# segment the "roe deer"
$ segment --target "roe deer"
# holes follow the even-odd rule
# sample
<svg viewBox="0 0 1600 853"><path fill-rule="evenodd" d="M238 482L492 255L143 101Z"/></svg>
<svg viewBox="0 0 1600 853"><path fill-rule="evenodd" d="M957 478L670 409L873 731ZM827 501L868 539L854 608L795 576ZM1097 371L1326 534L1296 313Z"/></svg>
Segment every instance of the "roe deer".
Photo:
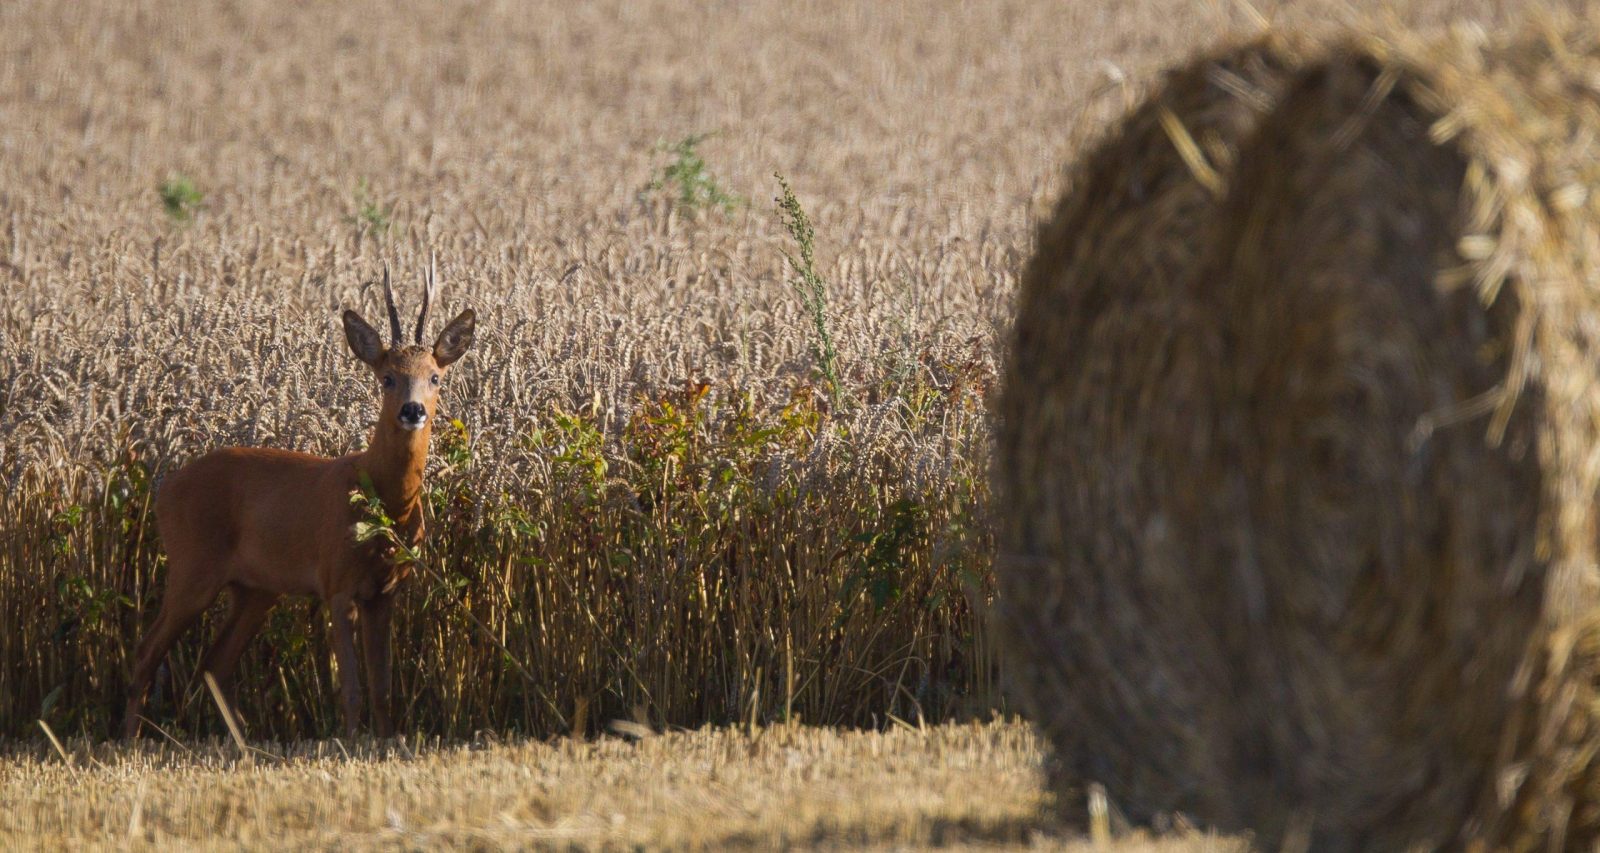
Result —
<svg viewBox="0 0 1600 853"><path fill-rule="evenodd" d="M421 345L435 282L431 260L413 345L404 345L386 265L383 281L392 341L386 350L378 332L351 309L343 312L344 333L354 354L372 369L381 394L379 419L366 451L333 459L270 448L223 448L198 458L165 478L156 497L156 521L169 560L165 593L158 616L137 650L124 722L125 738L138 735L142 705L158 666L179 636L228 588L231 601L225 624L202 664L231 697L231 677L242 652L280 596L317 595L330 610L346 732L354 735L360 720L361 698L353 627L360 624L376 734L391 736L389 634L396 585L409 573L410 565L398 565L382 542L357 543L352 530L360 512L351 504L351 493L369 481L394 525L399 540L415 548L424 536L421 499L424 465L442 375L472 344L476 315L468 308L445 327L431 348Z"/></svg>

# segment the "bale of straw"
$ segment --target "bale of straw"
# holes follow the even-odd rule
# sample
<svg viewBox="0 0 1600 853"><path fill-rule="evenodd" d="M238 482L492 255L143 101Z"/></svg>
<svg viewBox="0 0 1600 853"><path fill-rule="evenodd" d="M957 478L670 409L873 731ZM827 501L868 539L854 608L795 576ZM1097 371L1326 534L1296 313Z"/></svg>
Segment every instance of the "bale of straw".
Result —
<svg viewBox="0 0 1600 853"><path fill-rule="evenodd" d="M1317 849L1388 849L1416 845L1583 846L1596 838L1595 671L1593 612L1600 453L1600 196L1600 44L1586 29L1559 23L1498 43L1464 32L1431 43L1402 34L1315 47L1264 41L1180 69L1079 166L1025 274L1001 404L996 487L1002 503L999 621L1014 689L1056 748L1056 785L1069 808L1094 781L1135 821L1178 812L1224 830L1251 829L1262 843L1307 842Z"/></svg>
<svg viewBox="0 0 1600 853"><path fill-rule="evenodd" d="M1139 544L1146 536L1170 538L1169 524L1195 517L1205 504L1183 510L1185 469L1203 454L1204 436L1196 430L1194 448L1176 439L1211 403L1206 373L1222 355L1220 339L1184 297L1220 210L1222 188L1239 145L1273 104L1293 62L1276 42L1262 40L1170 72L1157 91L1074 169L1066 195L1039 235L1037 253L1026 272L1000 413L998 476L1006 550L999 570L1001 627L1010 637L1009 674L1057 750L1068 782L1103 780L1140 791L1156 811L1195 808L1194 792L1215 789L1224 780L1194 758L1221 730L1208 699L1220 689L1225 662L1214 648L1191 646L1201 615L1181 565L1131 574L1140 564ZM1178 344L1190 352L1175 363L1169 351ZM1127 694L1129 676L1146 684Z"/></svg>

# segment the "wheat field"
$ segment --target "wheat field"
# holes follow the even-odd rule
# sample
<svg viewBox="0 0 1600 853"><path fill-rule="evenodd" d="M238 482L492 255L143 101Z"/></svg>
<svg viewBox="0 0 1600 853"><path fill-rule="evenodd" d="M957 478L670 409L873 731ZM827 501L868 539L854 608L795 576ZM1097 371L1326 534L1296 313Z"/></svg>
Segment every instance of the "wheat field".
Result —
<svg viewBox="0 0 1600 853"><path fill-rule="evenodd" d="M384 784L405 791L402 826L428 825L428 797L480 772L491 789L524 760L569 767L541 784L563 796L538 819L580 826L552 843L937 843L937 825L968 826L974 843L1027 841L1017 816L1037 808L1037 750L1019 730L981 729L1009 744L983 773L905 736L798 734L840 778L873 790L852 808L888 814L881 830L818 830L822 805L789 812L784 791L764 788L760 806L707 826L671 825L660 802L605 830L566 787L588 771L627 774L613 744L547 746L514 738L598 734L616 718L659 730L707 725L915 727L1008 711L983 620L990 589L989 397L1035 221L1060 190L1060 168L1167 63L1272 19L1290 26L1328 26L1355 15L1349 3L1146 0L1113 4L1024 2L937 6L827 2L557 4L537 2L285 4L240 0L199 11L173 3L15 1L0 6L0 734L23 745L0 765L9 837L77 830L85 842L127 832L129 786L148 795L149 839L200 838L192 809L220 808L224 843L262 843L245 823L279 811L229 806L235 769L172 747L90 747L115 728L133 646L158 605L163 563L150 512L153 487L171 467L216 445L263 444L333 454L360 449L372 424L374 394L338 332L343 306L380 320L379 268L395 269L402 312L413 311L425 259L438 256L441 315L474 306L480 318L476 348L451 373L430 467L426 566L402 597L394 644L401 725L415 741L462 745L493 731L510 744L399 760L391 752L297 759L248 771L288 798L310 776L338 775L355 823L308 811L294 838L310 846L346 846L345 833L390 832L363 790ZM335 681L321 613L306 602L281 608L241 663L240 716L252 740L300 741L336 731ZM176 648L149 715L179 742L223 734L222 722L192 673L212 626L204 624ZM373 845L537 843L538 835L493 836L496 804L445 806L439 836L370 836ZM795 287L799 245L774 203L782 174L811 221L822 302ZM1519 2L1426 0L1391 11L1411 23L1512 21ZM731 733L648 740L652 762L690 761L678 750L761 749ZM87 764L65 769L39 739L40 721L81 749ZM878 766L882 750L906 752L906 777ZM727 792L762 774L734 760ZM975 784L1005 804L959 805ZM944 785L950 797L890 803Z"/></svg>

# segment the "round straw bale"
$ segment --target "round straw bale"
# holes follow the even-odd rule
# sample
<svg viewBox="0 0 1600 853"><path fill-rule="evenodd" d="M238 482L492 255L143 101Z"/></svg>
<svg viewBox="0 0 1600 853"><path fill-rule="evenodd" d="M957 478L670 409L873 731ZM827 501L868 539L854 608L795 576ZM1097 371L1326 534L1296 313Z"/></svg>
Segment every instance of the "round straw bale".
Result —
<svg viewBox="0 0 1600 853"><path fill-rule="evenodd" d="M1262 40L1170 72L1154 94L1072 171L1067 194L1042 232L1021 293L1015 343L1001 414L1000 486L1007 501L1010 566L1001 567L1003 627L1015 629L1009 671L1035 709L1033 718L1058 747L1068 779L1126 780L1162 810L1193 807L1193 794L1224 783L1194 759L1219 732L1214 696L1227 667L1219 649L1193 646L1202 614L1179 565L1133 575L1146 537L1171 538L1162 525L1194 519L1200 508L1181 508L1201 494L1186 469L1203 455L1206 437L1197 429L1194 448L1177 439L1211 403L1207 373L1222 355L1220 337L1179 291L1189 285L1220 211L1222 186L1235 149L1275 101L1292 65L1282 45ZM1093 737L1102 749L1090 750L1080 739ZM1174 361L1179 345L1190 352ZM1147 620L1151 608L1165 618Z"/></svg>
<svg viewBox="0 0 1600 853"><path fill-rule="evenodd" d="M1268 846L1300 839L1319 849L1590 843L1595 834L1594 691L1593 613L1600 455L1600 295L1592 267L1600 257L1600 205L1586 191L1600 179L1600 47L1582 27L1554 27L1498 45L1468 35L1430 44L1402 36L1287 52L1266 42L1182 69L1082 163L1024 276L1001 408L996 484L1002 505L999 622L1013 688L1056 749L1055 784L1069 809L1093 781L1134 821L1180 812L1223 830L1251 829ZM1254 61L1256 98L1239 100L1215 69L1238 70L1241 57Z"/></svg>

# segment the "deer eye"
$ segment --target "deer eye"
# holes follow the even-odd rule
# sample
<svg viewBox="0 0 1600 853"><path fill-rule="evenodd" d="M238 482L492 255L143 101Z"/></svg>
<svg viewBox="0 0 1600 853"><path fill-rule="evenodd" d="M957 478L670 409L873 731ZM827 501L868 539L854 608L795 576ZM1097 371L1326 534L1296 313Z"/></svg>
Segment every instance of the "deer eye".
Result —
<svg viewBox="0 0 1600 853"><path fill-rule="evenodd" d="M436 373L431 375L431 383L436 386L440 383L440 375Z"/></svg>
<svg viewBox="0 0 1600 853"><path fill-rule="evenodd" d="M387 374L382 377L382 386L387 389L395 387L395 381L393 376Z"/></svg>

